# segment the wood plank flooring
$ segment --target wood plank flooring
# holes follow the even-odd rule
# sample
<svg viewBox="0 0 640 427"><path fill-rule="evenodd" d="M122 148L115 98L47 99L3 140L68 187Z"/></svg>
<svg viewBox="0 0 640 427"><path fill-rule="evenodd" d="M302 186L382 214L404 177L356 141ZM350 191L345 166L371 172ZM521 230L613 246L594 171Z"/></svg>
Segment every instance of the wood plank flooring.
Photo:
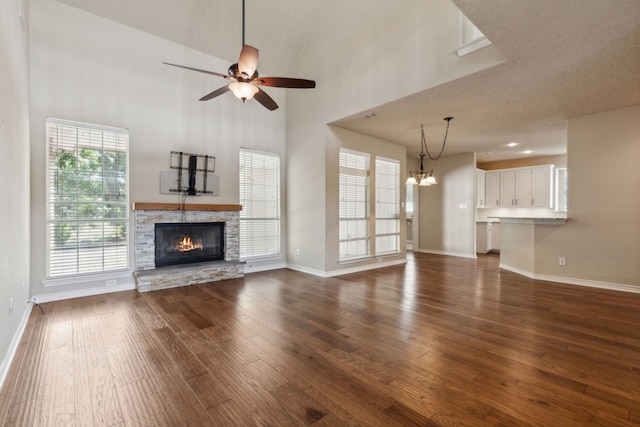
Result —
<svg viewBox="0 0 640 427"><path fill-rule="evenodd" d="M476 260L410 253L407 265L324 279L285 269L252 274L240 279L141 294L131 291L44 304L45 315L34 308L14 362L0 394L0 426L426 426L474 425L491 426L640 426L640 295L537 281L498 269L498 256L486 255Z"/></svg>

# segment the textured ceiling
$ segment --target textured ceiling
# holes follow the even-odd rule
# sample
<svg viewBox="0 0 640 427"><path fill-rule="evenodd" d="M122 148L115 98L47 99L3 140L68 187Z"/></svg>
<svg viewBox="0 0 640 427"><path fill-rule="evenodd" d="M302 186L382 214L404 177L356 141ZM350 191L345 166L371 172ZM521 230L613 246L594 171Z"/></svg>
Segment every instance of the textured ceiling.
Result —
<svg viewBox="0 0 640 427"><path fill-rule="evenodd" d="M424 124L430 151L438 151L446 125L438 116L443 110L453 117L445 155L472 151L477 152L479 162L524 157L523 150L532 150L531 156L564 154L566 138L565 120L569 118L640 104L640 0L452 0L508 59L505 63L384 105L378 106L334 122L338 126L405 145L413 155L419 151L420 125ZM242 35L241 0L58 0L65 3L232 62L236 62ZM259 45L269 55L261 55L261 69L272 75L288 75L319 19L331 19L333 0L252 0L247 3L246 26L246 43ZM519 142L516 148L506 148L508 142ZM375 117L363 118L373 112Z"/></svg>

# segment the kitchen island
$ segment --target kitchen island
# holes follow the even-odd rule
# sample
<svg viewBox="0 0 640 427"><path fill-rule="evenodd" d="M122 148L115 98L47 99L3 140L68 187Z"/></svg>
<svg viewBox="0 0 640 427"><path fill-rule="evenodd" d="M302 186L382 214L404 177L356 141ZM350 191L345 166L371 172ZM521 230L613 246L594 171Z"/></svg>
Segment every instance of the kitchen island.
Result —
<svg viewBox="0 0 640 427"><path fill-rule="evenodd" d="M545 227L543 235L549 233L548 227L555 227L564 225L568 220L567 218L528 218L500 217L500 268L530 277L534 277L536 273L536 244L537 240L536 236L542 231L541 227Z"/></svg>

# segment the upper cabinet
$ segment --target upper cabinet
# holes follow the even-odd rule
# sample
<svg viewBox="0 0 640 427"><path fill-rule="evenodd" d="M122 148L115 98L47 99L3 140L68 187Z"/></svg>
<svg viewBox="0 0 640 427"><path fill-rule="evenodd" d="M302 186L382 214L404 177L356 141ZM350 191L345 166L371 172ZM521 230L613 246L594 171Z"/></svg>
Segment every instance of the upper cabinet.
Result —
<svg viewBox="0 0 640 427"><path fill-rule="evenodd" d="M531 195L532 205L530 206L553 208L553 173L554 165L544 165L546 166L532 167L531 170L531 188L532 190Z"/></svg>
<svg viewBox="0 0 640 427"><path fill-rule="evenodd" d="M485 173L485 207L496 207L500 206L500 172L494 171L489 171Z"/></svg>
<svg viewBox="0 0 640 427"><path fill-rule="evenodd" d="M477 204L478 207L544 207L551 208L553 204L552 178L553 174L553 165L540 166L489 171L484 174L484 184L485 188L484 205Z"/></svg>
<svg viewBox="0 0 640 427"><path fill-rule="evenodd" d="M504 170L500 172L499 199L499 203L500 207L516 207L516 201L515 170Z"/></svg>

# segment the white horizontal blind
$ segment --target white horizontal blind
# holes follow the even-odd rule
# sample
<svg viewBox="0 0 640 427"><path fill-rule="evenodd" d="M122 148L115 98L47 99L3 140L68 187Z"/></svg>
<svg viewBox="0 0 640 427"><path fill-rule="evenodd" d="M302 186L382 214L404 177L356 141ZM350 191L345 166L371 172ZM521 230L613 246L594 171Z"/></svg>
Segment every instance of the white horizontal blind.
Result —
<svg viewBox="0 0 640 427"><path fill-rule="evenodd" d="M398 252L400 249L400 166L399 161L380 158L376 158L376 168L375 175L376 179L375 190L376 201L375 208L375 241L376 255Z"/></svg>
<svg viewBox="0 0 640 427"><path fill-rule="evenodd" d="M55 278L124 270L128 270L128 138L128 130L108 128L81 123L52 119L46 119L48 148L47 171L47 278Z"/></svg>
<svg viewBox="0 0 640 427"><path fill-rule="evenodd" d="M242 206L240 213L240 258L245 258L280 255L280 158L277 154L240 149L240 202Z"/></svg>
<svg viewBox="0 0 640 427"><path fill-rule="evenodd" d="M339 183L339 259L344 260L366 256L370 254L369 233L369 181L368 177L369 169L369 155L341 149L339 163L340 168Z"/></svg>

